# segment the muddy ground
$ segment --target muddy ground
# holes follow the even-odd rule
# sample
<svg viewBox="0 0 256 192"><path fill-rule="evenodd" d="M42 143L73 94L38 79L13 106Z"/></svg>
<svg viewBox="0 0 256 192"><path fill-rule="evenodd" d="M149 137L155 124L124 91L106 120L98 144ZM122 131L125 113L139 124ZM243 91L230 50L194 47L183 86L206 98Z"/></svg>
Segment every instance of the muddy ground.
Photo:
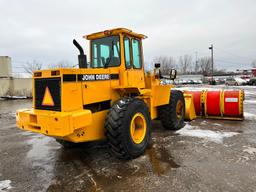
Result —
<svg viewBox="0 0 256 192"><path fill-rule="evenodd" d="M122 161L115 158L110 155L104 142L94 143L75 149L64 150L54 139L45 136L19 130L15 125L15 109L31 107L31 100L0 101L0 191L13 191L17 192L26 191L138 191L230 191L256 191L256 87L245 87L246 96L245 105L245 122L198 119L187 124L183 129L178 132L167 131L163 129L160 122L153 122L153 144L142 157L129 161Z"/></svg>

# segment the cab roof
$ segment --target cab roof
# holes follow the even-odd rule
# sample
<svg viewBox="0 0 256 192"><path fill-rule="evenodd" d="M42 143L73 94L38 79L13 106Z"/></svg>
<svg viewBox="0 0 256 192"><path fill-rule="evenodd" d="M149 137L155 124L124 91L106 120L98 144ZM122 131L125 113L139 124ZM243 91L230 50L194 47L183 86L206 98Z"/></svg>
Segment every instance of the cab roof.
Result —
<svg viewBox="0 0 256 192"><path fill-rule="evenodd" d="M113 28L115 29L111 29L99 32L93 33L88 35L84 35L83 38L86 38L88 40L96 39L112 35L117 35L121 33L127 34L138 38L140 39L144 39L148 37L146 36L145 35L136 33L129 29L123 28Z"/></svg>

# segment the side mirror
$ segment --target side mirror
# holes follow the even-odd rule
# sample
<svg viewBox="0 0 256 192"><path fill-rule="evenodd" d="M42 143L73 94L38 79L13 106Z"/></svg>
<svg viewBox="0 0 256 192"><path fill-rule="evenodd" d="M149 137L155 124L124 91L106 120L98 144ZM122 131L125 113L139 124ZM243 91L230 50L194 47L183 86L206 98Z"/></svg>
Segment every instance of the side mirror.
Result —
<svg viewBox="0 0 256 192"><path fill-rule="evenodd" d="M172 69L171 68L170 75L170 79L172 80L176 79L177 71L178 70Z"/></svg>
<svg viewBox="0 0 256 192"><path fill-rule="evenodd" d="M155 63L155 67L156 69L160 68L160 63Z"/></svg>

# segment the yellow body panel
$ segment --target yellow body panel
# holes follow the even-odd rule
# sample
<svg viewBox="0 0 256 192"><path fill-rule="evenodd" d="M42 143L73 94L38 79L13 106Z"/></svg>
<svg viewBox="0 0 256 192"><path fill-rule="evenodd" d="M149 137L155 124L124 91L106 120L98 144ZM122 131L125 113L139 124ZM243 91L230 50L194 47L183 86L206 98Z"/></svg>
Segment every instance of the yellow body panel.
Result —
<svg viewBox="0 0 256 192"><path fill-rule="evenodd" d="M63 89L62 94L62 108L64 112L67 111L71 111L80 110L84 109L82 107L82 102L81 98L82 98L81 84L80 84L76 82L67 82L62 84Z"/></svg>
<svg viewBox="0 0 256 192"><path fill-rule="evenodd" d="M167 85L165 86L161 85L157 85L152 87L152 93L151 95L153 103L153 107L164 105L168 103L169 103L170 97L171 85Z"/></svg>
<svg viewBox="0 0 256 192"><path fill-rule="evenodd" d="M141 70L137 70L137 69L135 70L127 70L125 73L126 76L127 74L127 84L129 87L144 88L145 88L145 84L144 75Z"/></svg>
<svg viewBox="0 0 256 192"><path fill-rule="evenodd" d="M92 116L91 123L87 126L80 129L75 130L72 134L69 135L64 137L63 139L66 140L74 142L84 142L91 141L100 140L105 138L104 134L105 132L104 128L105 118L108 111L106 109L105 111L97 112L92 114ZM85 119L81 120L84 121L84 120Z"/></svg>
<svg viewBox="0 0 256 192"><path fill-rule="evenodd" d="M62 137L67 136L71 134L76 130L90 125L92 124L92 115L91 111L87 110L81 110L73 112L56 112L40 110L26 109L22 110L17 111L17 115L16 120L17 122L17 126L22 129L31 131L36 132L50 136L58 137Z"/></svg>
<svg viewBox="0 0 256 192"><path fill-rule="evenodd" d="M83 96L84 104L88 104L97 102L109 100L111 99L111 95L110 82L108 81L100 81L98 82L94 82L82 83L83 88L84 86Z"/></svg>

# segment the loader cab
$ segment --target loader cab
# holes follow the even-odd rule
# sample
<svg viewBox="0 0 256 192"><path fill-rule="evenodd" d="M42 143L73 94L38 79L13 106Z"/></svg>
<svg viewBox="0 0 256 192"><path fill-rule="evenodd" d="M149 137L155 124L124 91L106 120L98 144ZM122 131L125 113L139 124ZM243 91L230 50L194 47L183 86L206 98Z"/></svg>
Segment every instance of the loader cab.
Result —
<svg viewBox="0 0 256 192"><path fill-rule="evenodd" d="M90 35L84 36L86 39L90 40L90 63L89 68L96 69L102 68L103 69L118 70L119 78L121 87L128 87L145 88L145 82L143 60L142 39L146 39L145 35L135 33L130 30L123 28L119 28L96 33Z"/></svg>

